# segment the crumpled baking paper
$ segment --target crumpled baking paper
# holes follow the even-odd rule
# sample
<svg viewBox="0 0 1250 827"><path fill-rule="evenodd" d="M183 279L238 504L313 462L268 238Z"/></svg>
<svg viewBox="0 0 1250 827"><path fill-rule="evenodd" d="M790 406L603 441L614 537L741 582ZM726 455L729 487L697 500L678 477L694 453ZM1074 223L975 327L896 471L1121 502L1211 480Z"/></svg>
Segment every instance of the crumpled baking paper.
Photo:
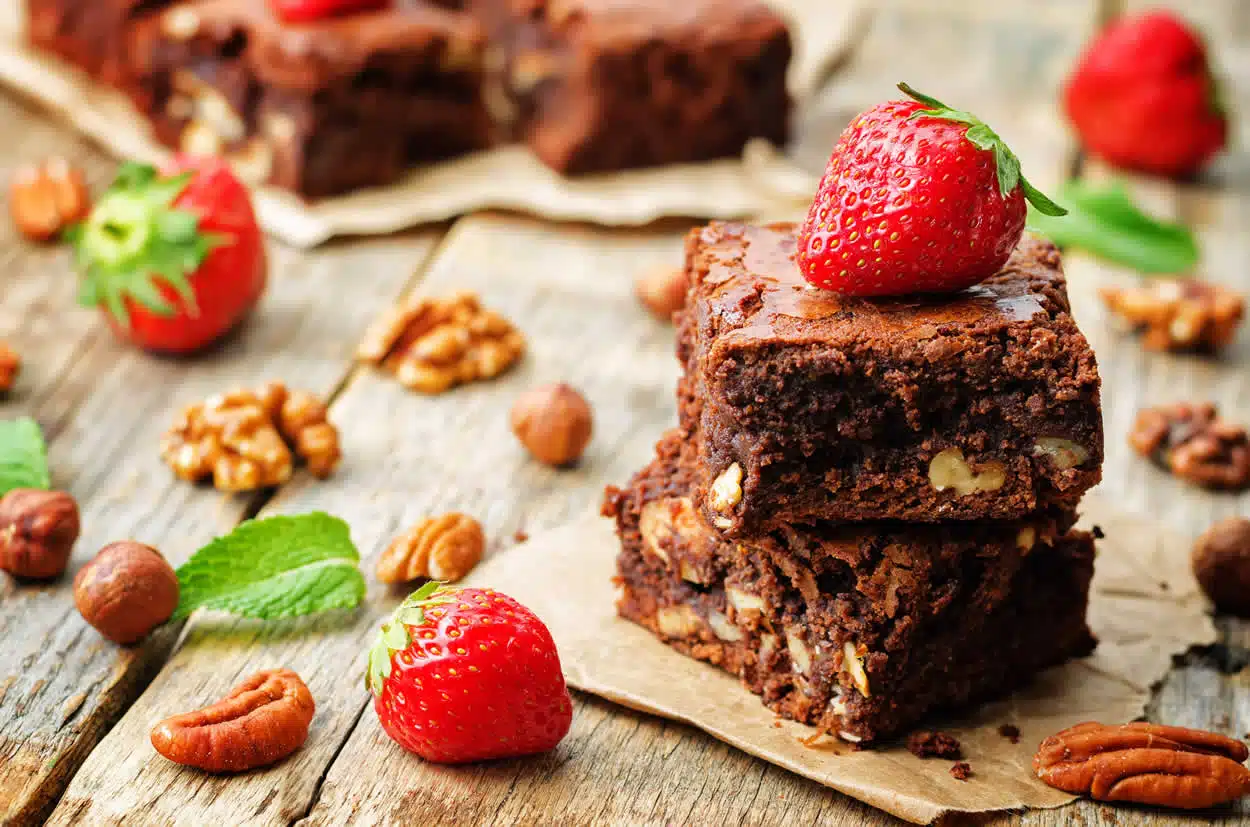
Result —
<svg viewBox="0 0 1250 827"><path fill-rule="evenodd" d="M1095 495L1085 499L1083 525L1100 525L1107 537L1099 542L1089 615L1099 646L1093 655L1047 671L1015 695L955 718L925 722L960 739L973 776L962 782L949 775L950 760L915 758L900 744L860 751L830 737L805 746L814 729L788 721L775 728L776 716L729 674L676 653L641 628L615 616L617 594L611 582L618 545L610 521L592 515L488 559L472 573L467 583L499 589L531 607L551 628L570 685L634 709L688 723L748 753L823 784L913 823L929 823L947 813L1057 807L1073 800L1070 795L1045 786L1032 775L1031 758L1042 738L1081 721L1125 722L1141 715L1153 685L1168 672L1173 654L1216 641L1216 631L1188 566L1188 544L1147 518L1120 513ZM996 731L1006 722L1018 727L1022 735L1015 745Z"/></svg>
<svg viewBox="0 0 1250 827"><path fill-rule="evenodd" d="M508 146L418 168L399 183L308 203L278 188L256 187L255 200L259 221L268 233L292 245L309 248L338 235L382 234L483 209L509 209L552 219L614 225L642 225L667 216L714 218L747 217L809 200L816 182L765 141L752 141L741 158L565 179L544 166L522 146ZM0 9L0 81L60 115L74 127L118 157L158 163L169 153L151 138L149 127L124 95L101 86L56 59L27 47L22 36L24 0L7 0ZM816 91L862 30L868 14L866 0L772 0L795 24L796 54L790 82L800 103Z"/></svg>

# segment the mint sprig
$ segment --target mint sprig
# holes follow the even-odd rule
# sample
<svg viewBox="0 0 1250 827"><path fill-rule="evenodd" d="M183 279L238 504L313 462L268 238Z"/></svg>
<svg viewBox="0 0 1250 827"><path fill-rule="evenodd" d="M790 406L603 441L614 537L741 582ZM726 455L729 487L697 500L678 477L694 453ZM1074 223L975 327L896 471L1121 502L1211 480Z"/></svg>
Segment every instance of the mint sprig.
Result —
<svg viewBox="0 0 1250 827"><path fill-rule="evenodd" d="M1152 276L1190 273L1199 262L1200 252L1194 234L1186 226L1160 220L1145 213L1134 204L1123 182L1113 181L1103 184L1072 179L1064 185L1060 195L1070 208L1069 214L1058 219L1030 209L1028 224L1030 230L1048 237L1061 247L1079 250Z"/></svg>
<svg viewBox="0 0 1250 827"><path fill-rule="evenodd" d="M189 316L198 314L195 293L188 279L200 268L211 251L225 241L220 235L200 231L198 214L173 205L191 181L192 172L162 178L153 166L130 163L121 166L115 179L86 220L66 231L73 248L75 263L81 277L79 303L88 306L104 306L122 326L129 326L128 299L158 316L173 316L178 310L162 288L170 287Z"/></svg>
<svg viewBox="0 0 1250 827"><path fill-rule="evenodd" d="M0 421L0 495L19 488L49 490L51 482L47 459L46 445L39 425L30 417L22 417L17 419Z"/></svg>
<svg viewBox="0 0 1250 827"><path fill-rule="evenodd" d="M931 117L968 125L966 137L977 148L993 152L995 162L997 179L1001 195L1006 198L1019 186L1028 202L1037 211L1050 216L1063 216L1067 211L1033 186L1023 175L1019 159L996 132L976 116L966 111L954 109L932 97L916 91L907 84L900 82L897 87L910 97L927 107L912 114L908 120L920 117Z"/></svg>
<svg viewBox="0 0 1250 827"><path fill-rule="evenodd" d="M260 619L274 619L356 607L364 597L367 585L358 567L359 555L345 522L320 511L298 516L279 516L243 522L229 534L211 541L176 570L181 595L172 619L183 619L200 607Z"/></svg>

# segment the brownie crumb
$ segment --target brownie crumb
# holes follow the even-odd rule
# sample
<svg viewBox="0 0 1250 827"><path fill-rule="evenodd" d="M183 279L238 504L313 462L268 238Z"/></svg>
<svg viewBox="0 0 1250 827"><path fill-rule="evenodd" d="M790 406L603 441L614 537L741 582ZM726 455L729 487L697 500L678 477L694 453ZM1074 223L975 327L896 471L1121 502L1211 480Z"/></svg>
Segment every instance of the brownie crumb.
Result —
<svg viewBox="0 0 1250 827"><path fill-rule="evenodd" d="M937 757L951 759L962 758L961 745L957 739L946 733L938 731L922 731L913 732L907 739L907 749L914 755L920 758Z"/></svg>
<svg viewBox="0 0 1250 827"><path fill-rule="evenodd" d="M1094 525L1091 532L1093 536L1096 540L1100 540L1105 538L1105 533L1103 529L1098 525Z"/></svg>
<svg viewBox="0 0 1250 827"><path fill-rule="evenodd" d="M529 534L522 529L519 529L514 533L513 538L516 543L521 543L526 542L529 538Z"/></svg>
<svg viewBox="0 0 1250 827"><path fill-rule="evenodd" d="M956 780L964 781L971 777L973 773L970 764L963 761L959 761L950 768L950 773Z"/></svg>
<svg viewBox="0 0 1250 827"><path fill-rule="evenodd" d="M1019 743L1020 739L1020 732L1019 728L1010 723L999 726L998 731L999 735L1009 740L1013 744Z"/></svg>

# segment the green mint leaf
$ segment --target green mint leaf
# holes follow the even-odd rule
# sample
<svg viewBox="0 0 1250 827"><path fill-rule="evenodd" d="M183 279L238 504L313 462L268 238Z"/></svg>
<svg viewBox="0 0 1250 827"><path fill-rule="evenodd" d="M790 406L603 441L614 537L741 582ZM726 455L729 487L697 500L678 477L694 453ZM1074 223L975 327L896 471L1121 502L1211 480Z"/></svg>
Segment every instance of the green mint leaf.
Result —
<svg viewBox="0 0 1250 827"><path fill-rule="evenodd" d="M919 117L930 117L969 125L964 137L979 149L992 152L995 160L997 181L1000 193L1005 198L1009 196L1020 186L1027 202L1045 215L1063 215L1065 210L1034 187L1024 177L1019 159L996 132L976 116L966 111L954 109L932 97L919 92L901 81L897 87L914 100L924 105L925 109L914 112L907 120L913 120Z"/></svg>
<svg viewBox="0 0 1250 827"><path fill-rule="evenodd" d="M16 419L0 421L0 495L17 488L49 489L51 484L45 442L39 425L28 416Z"/></svg>
<svg viewBox="0 0 1250 827"><path fill-rule="evenodd" d="M1028 224L1030 230L1048 237L1061 247L1081 250L1100 258L1151 275L1185 274L1193 270L1199 259L1199 248L1193 233L1182 225L1159 220L1142 212L1133 202L1122 181L1103 184L1074 180L1064 186L1060 196L1069 209L1067 216L1055 217L1045 214L1039 209L1030 209Z"/></svg>
<svg viewBox="0 0 1250 827"><path fill-rule="evenodd" d="M181 597L173 618L184 618L200 607L261 619L274 619L356 607L364 597L366 586L358 567L359 556L346 523L321 511L298 516L282 516L246 521L229 534L211 541L177 569Z"/></svg>

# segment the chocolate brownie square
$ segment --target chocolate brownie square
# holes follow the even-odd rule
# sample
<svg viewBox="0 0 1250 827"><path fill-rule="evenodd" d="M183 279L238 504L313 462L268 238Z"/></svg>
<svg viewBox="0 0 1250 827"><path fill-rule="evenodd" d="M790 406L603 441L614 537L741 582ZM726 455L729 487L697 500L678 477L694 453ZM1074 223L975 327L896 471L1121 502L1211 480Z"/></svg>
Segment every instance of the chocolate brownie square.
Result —
<svg viewBox="0 0 1250 827"><path fill-rule="evenodd" d="M188 153L225 155L253 183L265 182L312 197L396 181L413 163L455 155L491 144L494 129L481 95L485 41L481 27L468 15L416 2L304 24L285 24L261 0L201 0L177 3L134 24L129 36L133 97L152 122L159 141Z"/></svg>
<svg viewBox="0 0 1250 827"><path fill-rule="evenodd" d="M1089 652L1095 644L1084 619L1094 554L1092 536L1071 528L1073 513L1057 511L1020 520L929 524L887 522L791 527L747 540L725 539L702 518L689 499L698 463L680 431L662 441L656 459L623 490L610 490L606 512L615 518L623 547L618 559L619 614L646 627L679 651L731 671L778 713L856 742L870 742L901 733L932 713L999 696L1027 682L1038 671Z"/></svg>
<svg viewBox="0 0 1250 827"><path fill-rule="evenodd" d="M493 97L501 116L514 122L516 131L545 164L564 174L576 174L736 156L750 139L760 136L781 145L788 137L791 102L785 80L793 46L785 21L760 0L707 0L628 2L621 0L475 0L468 5L480 15L494 41L497 71Z"/></svg>
<svg viewBox="0 0 1250 827"><path fill-rule="evenodd" d="M702 470L693 497L714 525L730 534L752 533L803 521L889 519L919 521L1017 519L1047 508L1073 509L1084 492L1100 480L1103 445L1099 376L1093 352L1071 316L1058 250L1048 242L1026 236L1003 269L980 285L953 295L870 300L845 297L807 285L794 260L796 233L793 225L752 226L736 223L715 223L688 235L685 267L691 290L680 322L678 352L686 368L679 399L683 428L697 436Z"/></svg>

